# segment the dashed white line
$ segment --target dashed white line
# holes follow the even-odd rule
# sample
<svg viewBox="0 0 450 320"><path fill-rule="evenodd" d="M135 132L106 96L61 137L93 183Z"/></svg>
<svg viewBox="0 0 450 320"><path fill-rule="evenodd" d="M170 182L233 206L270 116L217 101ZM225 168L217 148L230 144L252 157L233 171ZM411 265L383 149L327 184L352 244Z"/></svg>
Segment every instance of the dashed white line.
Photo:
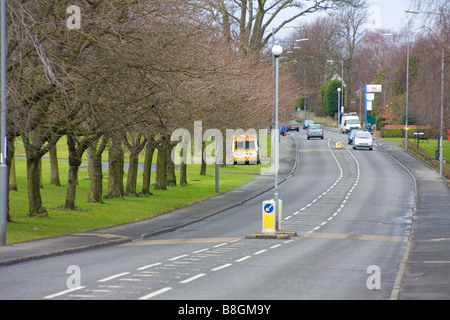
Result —
<svg viewBox="0 0 450 320"><path fill-rule="evenodd" d="M174 261L188 256L188 254L183 254L185 255L181 255L167 260L171 261Z"/></svg>
<svg viewBox="0 0 450 320"><path fill-rule="evenodd" d="M254 253L254 255L258 255L267 251L267 249L263 249L263 250L258 251Z"/></svg>
<svg viewBox="0 0 450 320"><path fill-rule="evenodd" d="M167 287L163 288L154 292L148 294L137 299L140 300L147 300L158 295L171 290L173 288L171 287Z"/></svg>
<svg viewBox="0 0 450 320"><path fill-rule="evenodd" d="M85 288L85 286L81 286L74 288L65 290L51 295L45 296L44 299L51 299L69 293Z"/></svg>
<svg viewBox="0 0 450 320"><path fill-rule="evenodd" d="M222 269L226 268L232 265L233 264L227 263L229 264L225 264L221 266L211 269L211 271L218 271Z"/></svg>
<svg viewBox="0 0 450 320"><path fill-rule="evenodd" d="M247 256L243 257L234 261L238 262L241 262L246 260L252 257L250 256Z"/></svg>
<svg viewBox="0 0 450 320"><path fill-rule="evenodd" d="M196 275L181 281L180 282L181 284L185 284L200 278L206 275L205 273L201 273Z"/></svg>
<svg viewBox="0 0 450 320"><path fill-rule="evenodd" d="M117 274L100 280L97 281L99 282L106 282L122 276L127 275L131 272L122 272L124 273Z"/></svg>
<svg viewBox="0 0 450 320"><path fill-rule="evenodd" d="M153 264L144 266L137 269L138 270L140 271L145 270L149 268L151 268L158 265L159 265L163 264L159 262L160 263L155 263Z"/></svg>

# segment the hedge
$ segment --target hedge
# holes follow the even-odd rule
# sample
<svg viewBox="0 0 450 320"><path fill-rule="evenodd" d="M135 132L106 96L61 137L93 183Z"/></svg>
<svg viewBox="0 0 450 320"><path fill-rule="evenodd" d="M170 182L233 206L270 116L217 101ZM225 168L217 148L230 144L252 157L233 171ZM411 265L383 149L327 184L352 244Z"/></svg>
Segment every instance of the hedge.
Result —
<svg viewBox="0 0 450 320"><path fill-rule="evenodd" d="M408 131L408 138L414 138L417 136L413 134L417 132L422 132L424 133L423 137L430 139L436 139L440 136L440 131L436 129L426 129L414 128L410 128ZM386 127L381 129L381 134L382 138L402 138L405 136L403 128L386 128Z"/></svg>

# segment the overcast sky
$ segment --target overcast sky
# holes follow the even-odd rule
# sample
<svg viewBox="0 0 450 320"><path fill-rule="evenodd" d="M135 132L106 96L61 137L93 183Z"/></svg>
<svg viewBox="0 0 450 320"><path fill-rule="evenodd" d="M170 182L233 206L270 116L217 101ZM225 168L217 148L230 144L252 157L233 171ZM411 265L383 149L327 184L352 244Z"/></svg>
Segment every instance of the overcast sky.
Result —
<svg viewBox="0 0 450 320"><path fill-rule="evenodd" d="M369 20L369 24L372 28L379 29L388 29L394 32L398 32L407 25L409 19L413 18L418 21L419 17L415 17L411 14L405 13L405 10L418 10L415 6L416 0L366 0L366 1L370 7L369 12L370 16ZM309 14L304 17L299 18L298 20L289 24L289 26L295 26L310 22L322 15L326 15L326 13L316 13L312 14ZM277 38L284 38L290 34L293 29L287 28L278 33ZM279 20L284 20L290 15L287 12L280 15L275 23L279 25Z"/></svg>
<svg viewBox="0 0 450 320"><path fill-rule="evenodd" d="M399 31L407 22L411 18L411 14L405 13L405 10L414 10L418 9L414 5L415 1L411 0L366 0L370 6L369 13L371 16L370 20L370 24L375 28L391 29L394 31Z"/></svg>

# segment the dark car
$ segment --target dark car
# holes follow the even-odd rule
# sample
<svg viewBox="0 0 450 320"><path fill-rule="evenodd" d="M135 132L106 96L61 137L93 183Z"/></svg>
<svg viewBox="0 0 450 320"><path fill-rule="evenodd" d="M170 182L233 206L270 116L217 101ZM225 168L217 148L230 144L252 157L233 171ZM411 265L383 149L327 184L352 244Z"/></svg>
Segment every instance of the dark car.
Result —
<svg viewBox="0 0 450 320"><path fill-rule="evenodd" d="M287 131L299 131L299 126L298 122L294 121L290 121L288 124L287 129Z"/></svg>
<svg viewBox="0 0 450 320"><path fill-rule="evenodd" d="M304 120L303 123L303 129L306 129L310 126L308 125L314 124L314 121L312 120Z"/></svg>

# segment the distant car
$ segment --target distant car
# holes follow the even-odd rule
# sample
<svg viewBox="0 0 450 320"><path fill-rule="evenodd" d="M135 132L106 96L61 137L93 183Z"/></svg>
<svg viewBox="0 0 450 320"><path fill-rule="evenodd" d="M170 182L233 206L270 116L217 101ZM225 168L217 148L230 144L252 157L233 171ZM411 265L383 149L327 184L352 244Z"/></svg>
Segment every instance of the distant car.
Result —
<svg viewBox="0 0 450 320"><path fill-rule="evenodd" d="M362 148L367 148L370 150L374 149L373 148L373 139L372 135L368 132L366 131L362 131L364 132L356 132L353 144L353 149Z"/></svg>
<svg viewBox="0 0 450 320"><path fill-rule="evenodd" d="M304 120L303 123L303 128L304 130L308 128L310 126L308 125L314 124L314 121L312 120Z"/></svg>
<svg viewBox="0 0 450 320"><path fill-rule="evenodd" d="M323 129L322 128L320 124L310 124L307 130L307 139L313 138L315 137L323 139L324 137Z"/></svg>
<svg viewBox="0 0 450 320"><path fill-rule="evenodd" d="M348 144L352 144L354 139L355 134L358 132L362 132L362 130L358 129L352 129L348 135Z"/></svg>
<svg viewBox="0 0 450 320"><path fill-rule="evenodd" d="M294 121L290 121L288 124L287 129L287 131L299 131L299 126L298 122Z"/></svg>

